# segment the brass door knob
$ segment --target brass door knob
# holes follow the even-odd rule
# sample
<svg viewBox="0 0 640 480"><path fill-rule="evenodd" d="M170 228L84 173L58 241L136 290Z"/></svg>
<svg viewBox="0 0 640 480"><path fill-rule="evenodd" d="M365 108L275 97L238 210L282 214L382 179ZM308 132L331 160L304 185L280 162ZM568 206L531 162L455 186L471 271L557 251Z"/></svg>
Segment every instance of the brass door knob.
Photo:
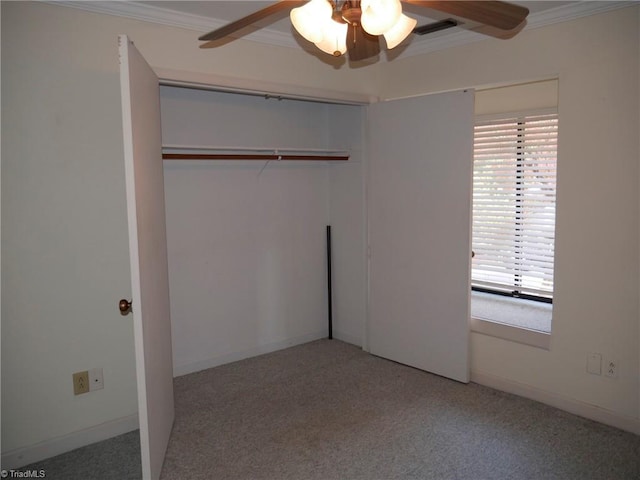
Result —
<svg viewBox="0 0 640 480"><path fill-rule="evenodd" d="M125 299L121 299L119 302L119 309L122 316L127 315L131 312L131 308L132 302L129 301Z"/></svg>

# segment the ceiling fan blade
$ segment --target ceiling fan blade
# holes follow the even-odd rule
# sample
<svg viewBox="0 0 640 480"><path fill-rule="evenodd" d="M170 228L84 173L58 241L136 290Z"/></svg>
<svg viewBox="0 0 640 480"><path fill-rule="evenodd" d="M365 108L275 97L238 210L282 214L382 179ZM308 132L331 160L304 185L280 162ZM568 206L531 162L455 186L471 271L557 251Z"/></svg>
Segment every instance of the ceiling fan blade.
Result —
<svg viewBox="0 0 640 480"><path fill-rule="evenodd" d="M200 46L200 48L210 48L216 46L214 42L229 36L238 31L270 16L287 9L291 9L301 4L306 3L306 0L283 0L268 6L249 15L210 32L199 37L199 40L210 42Z"/></svg>
<svg viewBox="0 0 640 480"><path fill-rule="evenodd" d="M473 1L469 0L457 1L436 1L414 0L402 0L407 3L441 12L502 30L514 30L525 21L529 11L527 8L506 2L489 0Z"/></svg>
<svg viewBox="0 0 640 480"><path fill-rule="evenodd" d="M379 38L380 37L368 34L361 26L355 26L349 25L347 32L347 49L350 61L358 61L373 57L379 54L380 48Z"/></svg>
<svg viewBox="0 0 640 480"><path fill-rule="evenodd" d="M514 29L510 30L502 30L492 27L485 25L469 28L470 31L493 37L495 38L504 40L512 38L525 28L527 24L526 20Z"/></svg>

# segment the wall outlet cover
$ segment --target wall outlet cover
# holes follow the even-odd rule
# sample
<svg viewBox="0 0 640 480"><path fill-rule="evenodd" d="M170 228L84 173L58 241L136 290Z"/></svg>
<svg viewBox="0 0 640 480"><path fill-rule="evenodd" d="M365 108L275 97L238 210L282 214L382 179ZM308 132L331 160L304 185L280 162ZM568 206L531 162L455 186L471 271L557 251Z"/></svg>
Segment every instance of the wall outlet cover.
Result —
<svg viewBox="0 0 640 480"><path fill-rule="evenodd" d="M607 359L605 363L605 368L604 375L607 377L613 378L617 378L618 376L619 363L618 360L612 359Z"/></svg>
<svg viewBox="0 0 640 480"><path fill-rule="evenodd" d="M73 383L74 395L78 395L89 392L89 378L88 371L83 371L81 372L77 372L73 374Z"/></svg>

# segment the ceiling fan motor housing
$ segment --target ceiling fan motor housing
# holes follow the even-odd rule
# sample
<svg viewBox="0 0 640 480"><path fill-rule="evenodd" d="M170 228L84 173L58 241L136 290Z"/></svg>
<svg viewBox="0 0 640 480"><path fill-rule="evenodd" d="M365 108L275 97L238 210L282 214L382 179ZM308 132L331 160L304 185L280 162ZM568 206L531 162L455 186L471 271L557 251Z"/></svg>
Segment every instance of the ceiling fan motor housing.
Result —
<svg viewBox="0 0 640 480"><path fill-rule="evenodd" d="M361 20L362 12L360 5L360 1L345 1L342 6L341 11L341 18L345 21L351 25L355 26L359 25Z"/></svg>

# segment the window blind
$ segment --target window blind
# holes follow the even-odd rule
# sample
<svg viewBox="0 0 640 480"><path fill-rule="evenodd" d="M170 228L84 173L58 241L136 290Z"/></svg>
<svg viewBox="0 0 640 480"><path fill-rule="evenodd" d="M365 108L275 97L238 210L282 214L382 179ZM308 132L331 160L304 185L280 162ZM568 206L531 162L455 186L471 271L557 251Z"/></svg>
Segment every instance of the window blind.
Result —
<svg viewBox="0 0 640 480"><path fill-rule="evenodd" d="M472 248L475 254L472 263L472 286L517 296L551 299L553 295L557 141L558 118L556 112L525 115L503 115L499 118L476 121L474 140L473 215Z"/></svg>

